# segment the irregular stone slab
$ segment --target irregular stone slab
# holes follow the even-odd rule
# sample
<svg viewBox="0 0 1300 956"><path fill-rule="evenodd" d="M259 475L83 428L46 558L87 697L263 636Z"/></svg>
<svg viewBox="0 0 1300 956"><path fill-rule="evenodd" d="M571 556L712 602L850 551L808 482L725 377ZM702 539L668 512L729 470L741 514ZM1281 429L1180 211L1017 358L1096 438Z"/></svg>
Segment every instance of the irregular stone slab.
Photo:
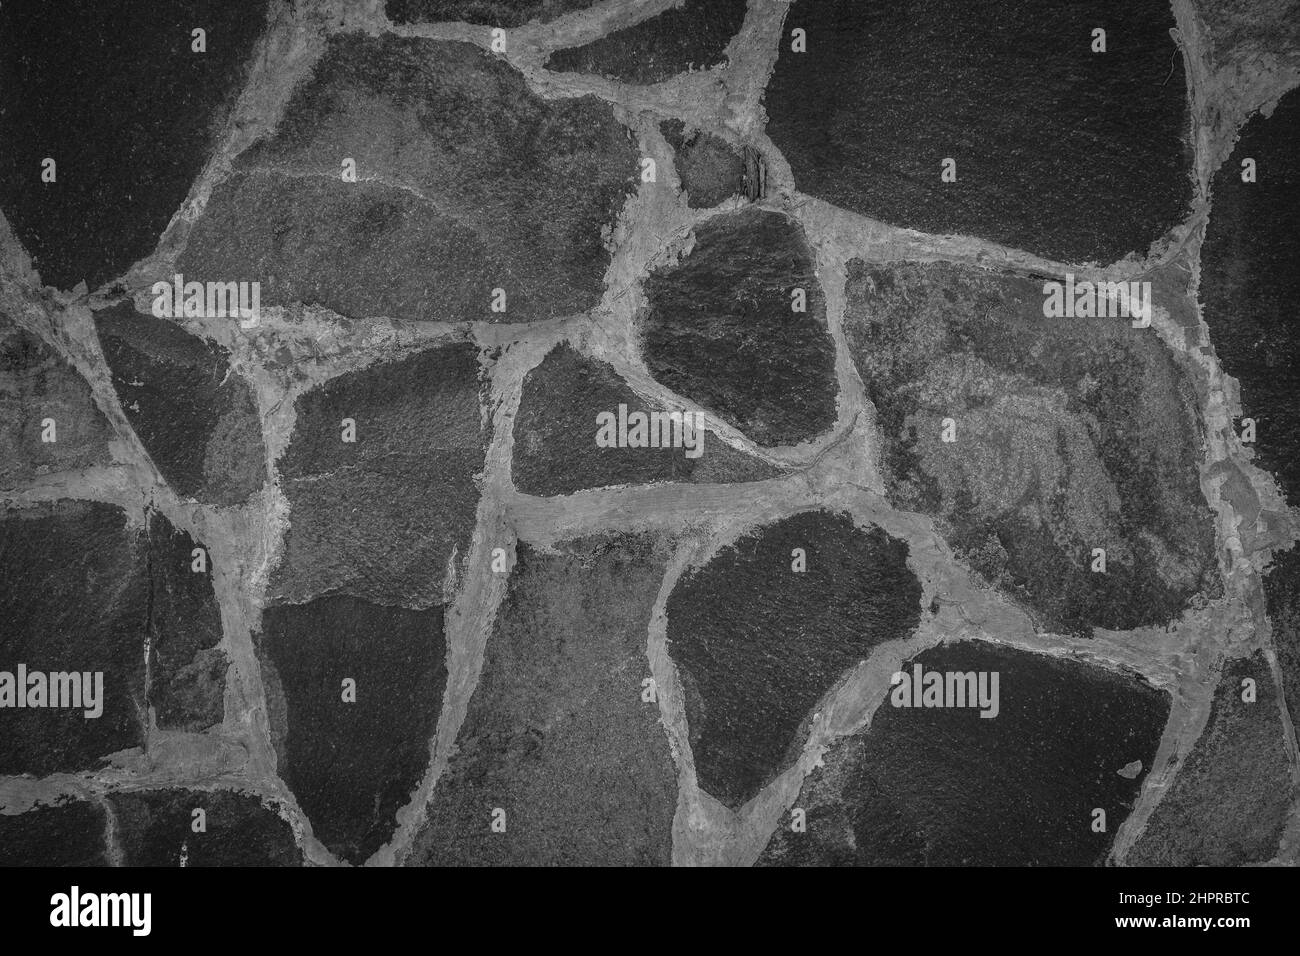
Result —
<svg viewBox="0 0 1300 956"><path fill-rule="evenodd" d="M107 797L114 814L114 833L126 867L190 867L233 866L238 867L299 866L303 863L291 827L277 812L254 795L224 790L211 791L170 788L161 790L117 791ZM205 832L195 832L201 818Z"/></svg>
<svg viewBox="0 0 1300 956"><path fill-rule="evenodd" d="M7 144L0 158L0 208L27 249L45 284L68 290L84 279L92 289L123 272L150 252L207 161L223 122L245 81L245 65L265 24L266 0L236 5L214 0L70 0L54 17L35 7L8 3L0 11L0 96L6 107L0 117L0 140ZM206 52L193 52L192 29L205 29ZM46 158L55 160L54 183L42 179Z"/></svg>
<svg viewBox="0 0 1300 956"><path fill-rule="evenodd" d="M726 445L714 432L691 433L690 444L701 450L697 457L688 457L686 447L602 447L597 441L602 426L597 417L606 412L616 417L622 404L630 413L659 411L659 406L641 400L609 364L584 356L567 343L561 343L525 377L519 411L515 419L512 475L516 488L524 493L545 496L572 493L582 489L664 481L687 481L695 483L755 481L778 477L779 469ZM687 442L685 429L679 438Z"/></svg>
<svg viewBox="0 0 1300 956"><path fill-rule="evenodd" d="M1188 378L1152 329L1135 329L1128 318L1044 318L1044 280L1010 277L943 263L871 266L850 262L844 328L852 357L877 412L889 495L898 508L935 515L948 541L975 571L1029 607L1042 629L1088 636L1094 626L1121 629L1167 623L1196 595L1220 593L1212 519L1200 488L1198 467L1204 451L1195 396ZM1105 572L1093 571L1097 547L1105 551Z"/></svg>
<svg viewBox="0 0 1300 956"><path fill-rule="evenodd" d="M74 673L92 675L89 688L81 681L82 707L0 708L0 773L44 774L97 768L100 758L141 744L150 707L159 728L199 732L223 720L226 665L219 608L213 591L210 558L200 572L193 571L195 542L157 513L150 514L148 532L130 527L122 510L105 504L65 500L23 510L7 509L0 532L0 580L7 581L0 598L0 616L9 623L0 636L0 670L13 675L20 663L31 674ZM85 689L94 693L94 673L102 673L102 714L86 718Z"/></svg>
<svg viewBox="0 0 1300 956"><path fill-rule="evenodd" d="M825 755L825 766L811 772L795 804L807 812L807 833L793 833L785 824L777 829L759 861L760 865L1084 866L1101 864L1132 806L1155 755L1171 707L1168 695L1135 678L1082 663L968 641L930 649L905 665L904 673L914 677L916 665L944 674L946 700L947 673L999 674L997 716L985 719L977 707L894 707L901 683L880 703L866 732L842 740ZM1093 832L1096 809L1105 812L1105 832Z"/></svg>
<svg viewBox="0 0 1300 956"><path fill-rule="evenodd" d="M561 544L556 554L539 553L521 542L505 600L487 645L483 669L449 764L435 787L426 825L416 840L410 862L420 865L668 865L671 854L671 827L676 805L676 774L656 703L642 701L643 681L650 676L646 647L649 617L666 569L667 549L652 538L613 535ZM493 810L504 810L505 832L492 832Z"/></svg>
<svg viewBox="0 0 1300 956"><path fill-rule="evenodd" d="M699 130L689 130L679 119L660 123L661 132L674 151L674 164L691 208L710 208L733 196L743 194L752 201L761 195L763 174L757 154L752 150L740 150L718 136Z"/></svg>
<svg viewBox="0 0 1300 956"><path fill-rule="evenodd" d="M444 603L443 584L450 566L466 558L479 496L476 478L483 468L490 424L481 411L478 351L473 344L461 343L341 375L306 393L298 400L296 425L288 448L278 463L282 486L291 506L283 560L272 578L272 597L295 604L324 593L344 593L381 604L421 607ZM355 442L343 442L345 418L355 423Z"/></svg>
<svg viewBox="0 0 1300 956"><path fill-rule="evenodd" d="M659 269L644 280L648 305L639 319L645 363L658 381L723 418L760 445L794 444L822 434L835 422L837 385L834 372L834 344L826 327L825 302L807 242L798 224L781 214L752 208L711 218L696 229L694 248L676 265ZM803 290L806 312L794 311L795 290Z"/></svg>
<svg viewBox="0 0 1300 956"><path fill-rule="evenodd" d="M547 60L545 68L553 71L591 73L615 80L638 84L656 83L688 70L706 69L726 62L725 50L743 24L747 7L746 0L683 0L681 5L579 47L557 50Z"/></svg>
<svg viewBox="0 0 1300 956"><path fill-rule="evenodd" d="M67 363L37 337L16 326L0 314L0 487L14 488L39 474L79 469L110 462L108 443L114 437L110 426L94 402L88 383ZM53 442L42 441L47 419L53 419Z"/></svg>
<svg viewBox="0 0 1300 956"><path fill-rule="evenodd" d="M634 184L638 154L628 131L614 119L612 107L593 98L542 100L507 63L468 44L383 35L335 34L311 78L296 90L275 136L242 154L235 173L216 188L202 218L196 223L179 267L189 280L260 280L262 304L315 303L349 316L386 316L410 320L522 322L582 312L600 303L610 256L606 239ZM355 160L357 182L342 180L346 159ZM493 311L494 289L505 290L505 311Z"/></svg>
<svg viewBox="0 0 1300 956"><path fill-rule="evenodd" d="M425 770L447 678L442 606L419 611L385 607L345 595L321 597L308 603L268 608L263 614L261 639L263 668L273 665L267 677L268 696L283 694L283 708L269 702L270 713L283 712L287 726L274 729L279 759L278 771L311 822L314 834L336 857L360 865L391 838L396 826L396 812L409 801Z"/></svg>
<svg viewBox="0 0 1300 956"><path fill-rule="evenodd" d="M1124 862L1138 866L1237 866L1268 861L1275 855L1295 793L1290 776L1280 700L1266 659L1259 651L1249 659L1228 661L1216 689L1208 724L1185 758L1171 786Z"/></svg>
<svg viewBox="0 0 1300 956"><path fill-rule="evenodd" d="M197 732L220 723L224 717L224 692L228 659L218 645L222 638L220 608L213 589L211 560L204 549L201 557L194 555L198 545L187 533L175 529L161 514L153 513L149 524L147 569L150 585L149 622L149 701L160 729Z"/></svg>
<svg viewBox="0 0 1300 956"><path fill-rule="evenodd" d="M101 807L87 801L76 800L50 805L38 805L20 814L0 814L0 867L103 867L109 865L105 845L105 815Z"/></svg>
<svg viewBox="0 0 1300 956"><path fill-rule="evenodd" d="M1269 118L1257 115L1245 125L1233 153L1216 174L1212 186L1213 206L1202 251L1200 294L1214 347L1224 370L1241 383L1242 415L1255 420L1258 463L1275 474L1292 506L1300 503L1300 425L1294 412L1294 400L1300 385L1300 276L1294 266L1300 251L1294 225L1300 211L1300 92L1294 91L1282 98ZM1245 160L1254 159L1256 182L1242 182Z"/></svg>
<svg viewBox="0 0 1300 956"><path fill-rule="evenodd" d="M170 321L140 313L127 301L96 313L96 329L121 407L161 474L179 495L218 505L238 505L262 487L265 477L265 452L259 416L250 386L231 370L227 350L189 334Z"/></svg>
<svg viewBox="0 0 1300 956"><path fill-rule="evenodd" d="M0 707L0 774L45 774L95 769L104 756L143 744L146 688L142 630L149 618L149 590L135 532L127 526L125 513L110 505L66 500L24 510L6 509L0 531L0 616L0 670L16 676L18 665L24 665L30 678L33 673L102 673L102 711L98 717L86 718L87 707L48 707L27 708Z"/></svg>
<svg viewBox="0 0 1300 956"><path fill-rule="evenodd" d="M385 13L392 22L399 24L423 22L460 21L508 28L520 26L532 20L547 22L565 14L592 6L597 0L385 0Z"/></svg>
<svg viewBox="0 0 1300 956"><path fill-rule="evenodd" d="M1113 262L1131 253L1145 255L1150 245L1189 214L1192 194L1185 80L1180 54L1169 32L1176 24L1165 0L1000 0L992 5L943 0L904 4L819 0L792 5L786 19L779 59L765 95L769 135L790 164L798 190L854 212L927 233L972 235L1063 261ZM1093 29L1106 29L1106 53L1092 53ZM956 182L940 179L945 157L956 160ZM806 32L806 52L793 52L795 28ZM918 30L918 24L943 24L942 29Z"/></svg>
<svg viewBox="0 0 1300 956"><path fill-rule="evenodd" d="M811 510L768 525L724 548L703 567L690 569L676 585L667 603L669 649L683 683L693 757L701 788L730 807L737 810L794 761L803 746L812 709L875 645L907 636L919 619L920 585L907 566L908 545L875 528L865 532L846 515ZM802 550L807 571L795 572L796 548Z"/></svg>

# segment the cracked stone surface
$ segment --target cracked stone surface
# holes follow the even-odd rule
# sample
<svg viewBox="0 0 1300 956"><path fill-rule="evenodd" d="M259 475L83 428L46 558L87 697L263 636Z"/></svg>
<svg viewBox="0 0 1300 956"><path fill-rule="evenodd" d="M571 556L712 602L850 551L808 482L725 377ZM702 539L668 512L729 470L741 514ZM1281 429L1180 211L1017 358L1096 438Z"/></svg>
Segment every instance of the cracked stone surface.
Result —
<svg viewBox="0 0 1300 956"><path fill-rule="evenodd" d="M42 18L7 2L0 15L0 433L0 864L374 866L461 864L848 864L1295 865L1300 848L1300 573L1294 400L1297 0L1000 0L993 14L953 0L898 4L669 0L272 0L251 7L115 1ZM597 417L619 407L706 416L705 454L595 442ZM896 676L916 667L1000 674L998 717L966 707L895 707ZM1046 319L1044 284L1149 281L1150 327L1115 318ZM103 716L12 703L18 669L104 673ZM158 317L154 287L183 281L259 283L255 321L196 310ZM206 19L207 53L190 52L191 19Z"/></svg>
<svg viewBox="0 0 1300 956"><path fill-rule="evenodd" d="M230 367L228 351L185 332L169 322L136 312L128 302L97 313L96 330L120 405L151 458L178 493L218 505L237 505L261 488L266 476L261 429L251 389Z"/></svg>
<svg viewBox="0 0 1300 956"><path fill-rule="evenodd" d="M149 724L164 730L201 731L223 721L227 656L221 648L220 610L212 586L211 568L193 571L196 542L154 511L136 518L110 505L64 499L24 509L6 509L0 541L0 561L7 585L1 600L7 626L1 643L6 659L24 662L30 671L60 672L78 660L80 671L104 672L103 714L88 721L77 711L55 711L57 722L39 710L13 713L14 728L0 748L0 765L11 771L45 772L89 769L108 756L141 743Z"/></svg>
<svg viewBox="0 0 1300 956"><path fill-rule="evenodd" d="M272 578L270 594L292 604L320 594L343 593L389 605L422 608L447 598L444 574L455 579L473 528L478 491L474 476L482 468L488 436L481 416L478 350L469 342L427 351L387 365L349 372L300 397L296 427L278 469L291 514L283 561ZM345 419L354 423L358 440L342 442Z"/></svg>
<svg viewBox="0 0 1300 956"><path fill-rule="evenodd" d="M216 189L180 261L181 272L203 279L232 275L265 277L264 303L282 305L297 301L321 305L344 315L453 322L494 319L525 322L583 311L600 301L608 253L603 241L632 186L635 151L610 107L591 97L552 101L536 96L508 65L467 43L345 33L332 38L310 81L296 90L276 134L239 157L236 173ZM493 291L505 290L505 312L492 312ZM342 180L344 159L355 161L355 184Z"/></svg>

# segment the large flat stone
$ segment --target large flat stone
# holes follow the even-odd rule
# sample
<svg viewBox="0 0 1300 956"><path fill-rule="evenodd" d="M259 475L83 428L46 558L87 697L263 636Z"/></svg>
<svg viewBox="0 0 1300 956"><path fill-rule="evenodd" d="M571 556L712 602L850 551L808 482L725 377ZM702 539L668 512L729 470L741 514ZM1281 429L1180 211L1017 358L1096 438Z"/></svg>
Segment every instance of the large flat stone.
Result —
<svg viewBox="0 0 1300 956"><path fill-rule="evenodd" d="M1199 465L1205 449L1196 397L1188 375L1151 328L1135 329L1128 318L1044 318L1044 280L1013 277L942 263L871 266L850 262L844 326L851 354L877 412L888 491L896 507L935 515L952 547L985 579L1028 605L1044 629L1090 636L1093 626L1121 629L1170 622L1197 596L1221 594L1211 514L1200 487ZM1094 548L1105 550L1105 572L1093 571Z"/></svg>
<svg viewBox="0 0 1300 956"><path fill-rule="evenodd" d="M661 411L658 405L640 399L610 365L585 356L566 343L554 348L525 378L519 411L515 419L512 476L516 487L523 493L546 496L572 493L581 489L669 481L700 483L757 481L779 476L777 468L730 447L709 430L698 436L702 450L698 457L687 457L685 448L603 447L597 444L598 416L604 412L617 416L620 404L627 406L628 413Z"/></svg>
<svg viewBox="0 0 1300 956"><path fill-rule="evenodd" d="M759 861L763 865L949 866L1085 866L1102 864L1152 765L1169 712L1169 696L1138 679L1085 664L976 642L931 648L903 667L910 677L917 662L928 672L999 674L998 715L985 719L975 707L894 707L894 689L879 705L867 731L840 741L808 777L795 805L807 811L807 832L795 833L785 826L777 829ZM1097 809L1105 813L1104 830L1093 829Z"/></svg>
<svg viewBox="0 0 1300 956"><path fill-rule="evenodd" d="M295 92L276 134L240 156L235 173L216 188L179 264L187 279L262 282L262 304L315 303L346 315L445 321L529 321L582 312L598 304L603 293L609 231L633 185L638 151L609 106L592 98L542 99L504 61L468 44L383 35L335 34L314 72ZM358 182L342 181L343 160L354 159ZM506 311L492 311L493 291L506 292Z"/></svg>
<svg viewBox="0 0 1300 956"><path fill-rule="evenodd" d="M149 254L209 157L217 135L246 78L245 65L265 24L266 0L235 4L214 0L67 0L52 17L49 10L26 4L0 6L0 98L6 105L0 116L0 206L46 284L68 290L84 279L93 290ZM206 30L206 53L192 52L192 29ZM41 180L45 158L55 159L55 182Z"/></svg>
<svg viewBox="0 0 1300 956"><path fill-rule="evenodd" d="M188 333L173 322L137 312L129 300L95 314L97 332L122 410L165 480L179 495L218 505L240 505L264 485L266 471L261 422L250 385L230 368L228 351Z"/></svg>
<svg viewBox="0 0 1300 956"><path fill-rule="evenodd" d="M329 596L302 604L268 608L263 614L260 653L279 760L278 771L311 822L315 836L337 857L359 865L390 839L396 827L396 811L408 802L428 763L430 741L438 719L446 678L442 606L416 611L385 607L349 596ZM354 682L352 700L345 700L345 680Z"/></svg>
<svg viewBox="0 0 1300 956"><path fill-rule="evenodd" d="M857 0L818 0L789 7L777 64L766 90L767 132L789 162L799 191L875 219L931 233L973 235L1063 261L1113 262L1131 253L1145 255L1150 245L1189 214L1192 195L1186 90L1181 55L1169 31L1176 25L1167 0L1004 0L975 4L960 0L925 0L909 3L868 3ZM1107 53L1092 53L1092 30L1106 29ZM956 160L957 181L941 181L943 159ZM806 31L806 52L793 52L794 29Z"/></svg>
<svg viewBox="0 0 1300 956"><path fill-rule="evenodd" d="M465 561L479 498L476 476L483 467L489 427L480 408L479 351L470 343L431 349L411 357L340 375L298 399L297 420L290 444L278 464L282 486L290 504L290 526L286 534L283 559L273 575L271 593L273 600L298 603L324 593L343 593L387 605L424 608L451 599L442 589L449 567ZM355 421L356 442L343 442L343 419Z"/></svg>
<svg viewBox="0 0 1300 956"><path fill-rule="evenodd" d="M859 529L848 516L810 510L757 529L723 549L702 567L690 569L677 583L667 603L669 649L683 684L692 751L701 788L730 807L738 809L795 760L804 743L813 707L877 644L907 636L919 619L920 585L907 566L908 545L876 529ZM795 549L803 549L807 570L795 571Z"/></svg>
<svg viewBox="0 0 1300 956"><path fill-rule="evenodd" d="M824 296L816 275L812 253L800 226L782 214L751 208L711 218L697 228L693 248L679 263L660 268L644 280L647 306L637 318L645 361L655 379L736 427L761 446L796 444L825 432L835 422L837 385L834 370L834 344L827 329ZM805 311L794 311L794 292L803 289Z"/></svg>
<svg viewBox="0 0 1300 956"><path fill-rule="evenodd" d="M430 801L426 826L416 840L411 862L420 865L668 865L671 853L671 827L676 804L676 775L656 703L642 701L642 681L650 675L646 649L648 623L667 560L667 548L647 537L611 536L570 542L549 555L520 544L507 596L487 645L483 668L452 757ZM505 832L492 831L492 810L504 810Z"/></svg>

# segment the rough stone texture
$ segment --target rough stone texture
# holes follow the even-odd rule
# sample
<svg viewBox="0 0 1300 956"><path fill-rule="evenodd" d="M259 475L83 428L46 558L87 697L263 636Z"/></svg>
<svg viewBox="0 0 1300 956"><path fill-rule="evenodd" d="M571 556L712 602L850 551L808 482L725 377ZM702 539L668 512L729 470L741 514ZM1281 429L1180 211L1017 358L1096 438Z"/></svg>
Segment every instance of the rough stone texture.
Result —
<svg viewBox="0 0 1300 956"><path fill-rule="evenodd" d="M1191 187L1184 72L1170 30L1175 24L1166 0L1004 0L995 13L965 0L926 0L909 4L819 0L790 7L779 60L765 93L769 135L789 162L799 191L890 223L932 233L973 235L1061 260L1111 262L1146 249L1190 212ZM1092 29L1107 29L1107 53L1091 53ZM943 158L956 159L958 181L945 183L940 176ZM792 52L791 30L807 32L807 52Z"/></svg>
<svg viewBox="0 0 1300 956"><path fill-rule="evenodd" d="M546 68L554 71L590 73L639 85L656 83L688 70L705 69L725 62L727 46L743 24L748 0L683 0L681 5L579 47L555 51L547 60Z"/></svg>
<svg viewBox="0 0 1300 956"><path fill-rule="evenodd" d="M1293 549L1276 556L1263 579L1263 589L1266 599L1267 615L1271 625L1272 635L1282 675L1282 691L1293 726L1300 726L1300 551Z"/></svg>
<svg viewBox="0 0 1300 956"><path fill-rule="evenodd" d="M1266 659L1258 652L1249 659L1228 661L1215 692L1208 725L1182 764L1169 792L1164 796L1125 862L1129 865L1196 866L1237 866L1273 859L1295 794L1290 775L1280 702ZM1255 681L1255 702L1243 701L1243 680Z"/></svg>
<svg viewBox="0 0 1300 956"><path fill-rule="evenodd" d="M1239 64L1248 69L1258 69L1257 56L1262 53L1275 54L1294 58L1300 45L1300 0L1193 0L1196 10L1208 28L1211 57L1216 64Z"/></svg>
<svg viewBox="0 0 1300 956"><path fill-rule="evenodd" d="M711 431L703 435L703 454L689 459L681 448L600 448L596 443L598 413L607 411L616 415L621 402L631 411L651 411L659 407L640 399L609 365L586 357L564 342L526 376L518 415L515 420L512 474L516 488L526 494L545 495L569 494L582 489L662 481L736 482L764 480L780 475L777 468L729 447Z"/></svg>
<svg viewBox="0 0 1300 956"><path fill-rule="evenodd" d="M105 833L105 816L101 807L86 801L71 801L52 806L40 805L16 815L0 814L0 867L102 867L108 865L104 841Z"/></svg>
<svg viewBox="0 0 1300 956"><path fill-rule="evenodd" d="M647 306L639 320L645 363L658 381L724 419L761 445L795 444L821 434L835 422L834 344L826 328L825 302L806 240L799 226L780 213L747 209L708 220L696 230L694 248L676 265L662 268L645 279ZM793 312L792 292L798 288L806 292L806 312Z"/></svg>
<svg viewBox="0 0 1300 956"><path fill-rule="evenodd" d="M936 515L959 554L983 577L1029 605L1045 629L1088 635L1093 626L1121 629L1170 621L1197 595L1219 593L1213 529L1195 469L1203 448L1194 396L1185 375L1151 329L1134 329L1126 318L1043 318L1042 280L1019 279L947 264L870 266L851 262L844 329L855 364L877 409L890 497L901 508ZM1091 571L1093 548L1106 550L1106 573ZM955 420L955 442L941 440L946 417Z"/></svg>
<svg viewBox="0 0 1300 956"><path fill-rule="evenodd" d="M1300 423L1294 413L1296 393L1300 392L1300 323L1296 322L1300 297L1300 271L1294 267L1300 248L1294 225L1300 214L1300 90L1284 96L1268 120L1258 115L1245 125L1235 149L1213 178L1213 206L1203 248L1200 294L1215 350L1225 371L1241 383L1242 415L1256 419L1258 463L1272 472L1279 480L1292 506L1300 504ZM1242 182L1242 161L1248 157L1256 161L1258 182Z"/></svg>
<svg viewBox="0 0 1300 956"><path fill-rule="evenodd" d="M541 99L508 64L468 44L411 38L335 35L311 79L298 88L274 137L241 155L236 172L217 188L180 261L187 279L261 279L263 305L314 302L346 315L446 321L528 321L581 312L599 303L608 262L607 234L632 187L638 153L626 129L614 120L611 108L593 98ZM347 157L356 160L358 183L343 182L341 162ZM495 288L505 289L507 312L490 311Z"/></svg>
<svg viewBox="0 0 1300 956"><path fill-rule="evenodd" d="M993 719L980 718L978 708L895 708L887 696L879 705L866 732L845 739L827 754L824 767L811 773L795 805L807 809L807 832L800 835L779 827L759 862L765 865L1081 866L1101 864L1152 763L1169 710L1169 697L1141 681L1086 664L979 643L962 643L931 649L904 666L909 675L916 661L927 671L999 672L999 714ZM1106 810L1106 833L1092 832L1093 809ZM1142 770L1130 779L1118 771L1140 759Z"/></svg>
<svg viewBox="0 0 1300 956"><path fill-rule="evenodd" d="M265 479L265 455L258 412L249 384L231 370L227 351L190 334L172 322L137 312L129 300L96 313L96 328L122 410L161 473L178 494L216 505L240 504L261 487Z"/></svg>
<svg viewBox="0 0 1300 956"><path fill-rule="evenodd" d="M256 867L301 865L301 856L290 827L278 813L254 795L222 790L208 791L173 788L157 790L115 792L108 797L115 819L115 838L122 851L123 865L130 867ZM194 833L194 810L202 808L206 818L206 832Z"/></svg>
<svg viewBox="0 0 1300 956"><path fill-rule="evenodd" d="M649 537L611 536L562 544L557 554L543 554L521 543L506 599L488 642L482 674L457 741L457 750L434 792L426 823L413 852L412 862L425 865L666 865L670 860L672 819L676 803L676 776L657 705L641 701L641 681L650 674L646 651L648 620L666 564L666 549ZM490 832L492 808L506 811L506 833Z"/></svg>
<svg viewBox="0 0 1300 956"><path fill-rule="evenodd" d="M0 139L7 146L0 154L0 207L27 249L46 284L69 290L84 279L94 289L149 253L199 173L245 77L244 65L265 25L265 0L236 5L216 0L69 0L53 15L37 6L12 3L0 7ZM207 52L191 53L191 29L199 24L206 30ZM42 161L47 157L56 160L56 182L42 182Z"/></svg>
<svg viewBox="0 0 1300 956"><path fill-rule="evenodd" d="M45 774L97 768L100 757L143 744L145 683L142 624L149 616L147 579L141 574L136 532L128 527L123 511L101 503L61 501L24 510L6 509L0 532L0 604L0 669L13 673L20 662L31 672L70 671L103 673L103 712L98 718L86 719L81 708L0 709L0 774Z"/></svg>
<svg viewBox="0 0 1300 956"><path fill-rule="evenodd" d="M590 7L599 0L385 0L385 13L392 22L400 24L423 22L458 21L509 28L520 26L532 20L547 22L565 14Z"/></svg>
<svg viewBox="0 0 1300 956"><path fill-rule="evenodd" d="M113 438L111 428L93 400L89 386L71 367L37 337L11 324L0 314L0 488L14 488L39 474L78 469L109 462L108 442ZM54 419L56 442L42 442L43 420Z"/></svg>
<svg viewBox="0 0 1300 956"><path fill-rule="evenodd" d="M214 12L200 3L67 0L57 22L0 3L0 134L0 211L0 297L0 348L0 665L107 666L112 699L103 723L0 707L0 815L0 862L48 847L51 861L262 862L299 860L323 865L408 862L749 864L771 843L766 862L1012 863L1243 859L1294 864L1297 819L1273 842L1289 788L1273 722L1191 681L1260 648L1294 719L1300 688L1300 529L1256 463L1294 478L1289 365L1295 105L1237 128L1276 101L1300 67L1294 0L914 0L908 3L740 0L277 0L236 13L250 38L268 24L255 56L226 61L232 10L215 10L209 55L190 55L186 19ZM708 436L706 458L595 453L593 419L635 388L646 406L704 405L709 421L779 466L775 471ZM1044 324L1038 282L1066 270L1039 257L1105 260L1150 250L1099 271L1152 281L1159 331L1132 332L1121 322ZM997 667L1005 679L1000 717L874 706L904 654L948 666ZM160 323L113 306L180 272L192 280L260 282L264 309L256 332L203 316ZM275 804L212 816L219 828L192 840L191 805L235 783ZM1263 432L1253 449L1232 441L1237 393L1223 357ZM120 276L87 296L40 287L65 265L64 290L84 273ZM45 403L57 403L62 447L32 444ZM1094 536L1111 552L1106 584L1083 571ZM1258 191L1232 182L1245 152L1262 161ZM789 311L790 278L812 282L809 315ZM1179 694L1174 718L1137 673ZM636 182L644 151L658 161L659 187ZM958 448L937 443L936 424L957 417ZM786 811L802 803L812 829L795 838ZM811 550L809 571L794 573L791 535ZM203 99L244 85L234 113ZM37 185L46 153L58 157L58 184ZM1108 29L1108 54L1086 52L1094 24ZM496 25L510 30L505 55L485 50ZM339 442L341 418L358 420L358 445ZM498 544L521 566L491 574ZM640 700L647 675L661 678L658 702ZM958 160L958 181L939 182L942 157ZM1087 826L1096 805L1109 814L1105 835ZM931 650L947 634L985 643ZM508 830L491 832L491 808L508 811ZM802 20L810 52L788 50ZM210 571L188 569L206 540ZM99 315L106 362L85 309Z"/></svg>
<svg viewBox="0 0 1300 956"><path fill-rule="evenodd" d="M222 638L221 612L213 589L211 560L205 554L203 571L193 571L196 542L185 532L176 530L161 515L154 513L150 519L146 568L150 584L149 609L149 701L160 729L200 731L221 722L224 715L223 698L228 660L218 646Z"/></svg>
<svg viewBox="0 0 1300 956"><path fill-rule="evenodd" d="M142 744L147 707L153 707L159 728L198 731L221 722L227 661L217 646L223 634L210 572L191 571L191 551L198 544L156 512L149 517L149 532L130 527L120 509L99 503L63 501L24 510L7 509L0 535L0 577L7 584L0 594L0 618L8 623L0 639L0 668L12 672L20 662L33 671L104 672L103 715L85 719L84 708L0 709L0 773L46 773L96 768L99 758ZM144 664L146 640L149 648L148 673Z"/></svg>
<svg viewBox="0 0 1300 956"><path fill-rule="evenodd" d="M680 120L671 120L660 123L660 130L674 151L674 164L691 208L710 208L746 190L746 165L742 153L722 138L700 130L688 130Z"/></svg>
<svg viewBox="0 0 1300 956"><path fill-rule="evenodd" d="M328 596L304 604L267 608L262 619L263 660L274 663L270 684L283 690L287 727L280 731L279 772L309 819L316 837L337 857L359 865L393 835L396 811L408 802L428 763L428 745L439 715L446 676L442 607L413 611L382 606L347 596ZM346 702L344 680L355 681L355 702Z"/></svg>
<svg viewBox="0 0 1300 956"><path fill-rule="evenodd" d="M475 477L483 466L489 426L480 409L478 349L468 343L426 350L413 356L338 376L299 398L296 428L278 467L291 514L283 560L273 577L272 596L294 604L325 593L343 593L381 604L422 608L443 602L443 583L449 565L464 561L475 519L478 494ZM342 442L342 420L355 421L356 442Z"/></svg>
<svg viewBox="0 0 1300 956"><path fill-rule="evenodd" d="M692 751L701 788L734 809L748 801L798 754L806 735L801 729L816 703L877 644L907 636L919 619L920 585L906 565L908 546L877 529L859 530L847 516L812 510L756 530L723 549L703 567L689 570L676 584L667 604L669 648L684 687ZM798 547L806 552L807 571L794 572L791 553Z"/></svg>

